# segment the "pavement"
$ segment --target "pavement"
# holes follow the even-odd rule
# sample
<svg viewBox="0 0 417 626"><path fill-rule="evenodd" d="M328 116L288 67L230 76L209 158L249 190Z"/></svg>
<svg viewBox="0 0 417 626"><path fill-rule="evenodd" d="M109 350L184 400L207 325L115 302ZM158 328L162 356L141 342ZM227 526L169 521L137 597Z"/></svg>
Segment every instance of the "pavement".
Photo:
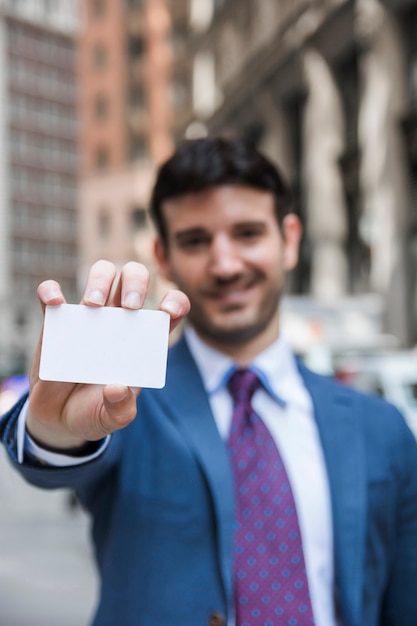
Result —
<svg viewBox="0 0 417 626"><path fill-rule="evenodd" d="M68 506L68 492L63 490L47 491L38 489L24 482L7 461L4 449L0 444L0 626L88 626L93 613L98 591L98 582L89 539L89 519L79 506L74 510Z"/></svg>

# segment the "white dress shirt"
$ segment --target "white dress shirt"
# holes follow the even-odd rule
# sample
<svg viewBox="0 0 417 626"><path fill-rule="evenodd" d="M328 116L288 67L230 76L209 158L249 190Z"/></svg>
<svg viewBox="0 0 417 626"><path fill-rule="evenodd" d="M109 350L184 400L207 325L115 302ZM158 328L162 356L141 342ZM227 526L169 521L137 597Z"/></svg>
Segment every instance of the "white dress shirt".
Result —
<svg viewBox="0 0 417 626"><path fill-rule="evenodd" d="M326 469L311 399L300 375L293 355L284 338L280 337L276 342L256 357L251 366L259 375L264 385L255 392L252 402L254 408L268 428L280 451L292 488L298 515L313 611L316 626L337 626L334 604L333 535L330 496ZM232 400L226 386L227 378L236 365L229 357L204 343L190 326L185 332L188 345L202 377L217 427L222 438L227 439L232 415ZM47 464L58 466L81 464L99 455L108 444L109 436L105 439L102 446L92 456L76 458L46 451L34 443L25 431L26 405L19 416L18 433L18 460L22 463L24 450Z"/></svg>

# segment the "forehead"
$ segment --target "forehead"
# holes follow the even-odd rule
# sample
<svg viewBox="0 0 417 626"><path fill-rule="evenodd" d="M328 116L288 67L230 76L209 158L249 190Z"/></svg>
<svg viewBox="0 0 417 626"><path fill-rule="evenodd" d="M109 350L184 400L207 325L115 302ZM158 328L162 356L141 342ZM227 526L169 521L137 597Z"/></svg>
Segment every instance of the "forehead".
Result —
<svg viewBox="0 0 417 626"><path fill-rule="evenodd" d="M168 200L163 203L162 209L168 232L187 227L193 228L198 227L212 228L218 225L223 225L236 222L275 220L274 196L270 192L240 185L222 185L194 193L188 193L173 199Z"/></svg>

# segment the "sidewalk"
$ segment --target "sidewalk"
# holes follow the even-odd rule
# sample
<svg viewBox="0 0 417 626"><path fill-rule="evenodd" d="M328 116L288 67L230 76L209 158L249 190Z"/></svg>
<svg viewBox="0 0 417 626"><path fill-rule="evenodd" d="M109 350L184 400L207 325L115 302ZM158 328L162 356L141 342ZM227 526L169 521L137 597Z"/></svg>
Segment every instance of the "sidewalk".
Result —
<svg viewBox="0 0 417 626"><path fill-rule="evenodd" d="M94 609L97 593L97 580L88 536L89 532L87 516L80 510L71 511L67 505L68 495L63 491L46 491L37 489L25 483L8 463L4 449L0 445L0 626L87 626Z"/></svg>

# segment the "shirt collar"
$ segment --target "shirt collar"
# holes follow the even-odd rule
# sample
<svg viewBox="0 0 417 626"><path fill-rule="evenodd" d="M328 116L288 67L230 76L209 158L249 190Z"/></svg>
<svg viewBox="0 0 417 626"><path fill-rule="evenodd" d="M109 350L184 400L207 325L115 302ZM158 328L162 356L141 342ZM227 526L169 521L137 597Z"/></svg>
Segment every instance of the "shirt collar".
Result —
<svg viewBox="0 0 417 626"><path fill-rule="evenodd" d="M299 388L299 375L294 356L285 338L281 334L278 339L255 358L249 368L257 373L264 387L270 395L276 399L282 406L286 406L291 399L292 390ZM185 335L189 348L202 376L204 386L210 397L224 387L230 375L237 367L230 357L208 345L200 338L192 327L186 327Z"/></svg>

